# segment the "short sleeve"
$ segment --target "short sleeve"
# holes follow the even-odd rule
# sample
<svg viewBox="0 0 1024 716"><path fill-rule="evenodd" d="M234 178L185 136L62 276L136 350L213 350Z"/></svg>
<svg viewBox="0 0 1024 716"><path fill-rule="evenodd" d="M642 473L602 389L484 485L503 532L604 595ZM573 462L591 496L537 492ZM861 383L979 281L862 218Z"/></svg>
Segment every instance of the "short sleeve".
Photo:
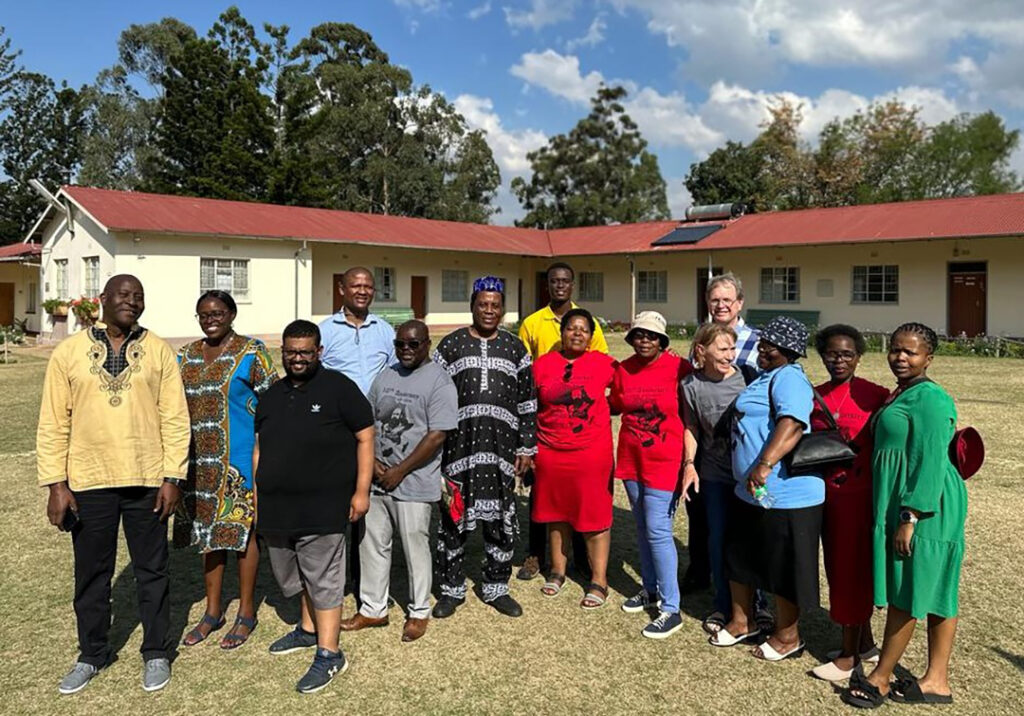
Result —
<svg viewBox="0 0 1024 716"><path fill-rule="evenodd" d="M447 431L456 429L458 425L458 399L456 387L450 377L445 373L439 371L437 379L432 390L427 408L428 431Z"/></svg>
<svg viewBox="0 0 1024 716"><path fill-rule="evenodd" d="M532 344L531 329L530 331L531 323L529 316L528 318L523 321L519 329L518 336L520 340L531 355L535 354L534 346Z"/></svg>
<svg viewBox="0 0 1024 716"><path fill-rule="evenodd" d="M258 396L262 396L279 377L272 358L265 344L261 341L256 341L254 347L254 358L251 369L250 378L250 384L253 390Z"/></svg>
<svg viewBox="0 0 1024 716"><path fill-rule="evenodd" d="M789 417L805 425L805 431L809 428L811 411L814 403L812 386L801 370L797 367L782 367L771 380L771 385L769 398L777 420L782 417Z"/></svg>
<svg viewBox="0 0 1024 716"><path fill-rule="evenodd" d="M357 433L374 425L373 412L370 403L354 382L342 375L343 383L339 389L339 413L342 417L346 425L352 433Z"/></svg>
<svg viewBox="0 0 1024 716"><path fill-rule="evenodd" d="M688 427L696 432L698 428L696 417L697 413L695 403L694 379L692 375L681 381L679 389L679 401L683 416L684 425Z"/></svg>
<svg viewBox="0 0 1024 716"><path fill-rule="evenodd" d="M599 323L595 319L595 328L589 346L590 350L607 354L609 353L608 345L601 327Z"/></svg>

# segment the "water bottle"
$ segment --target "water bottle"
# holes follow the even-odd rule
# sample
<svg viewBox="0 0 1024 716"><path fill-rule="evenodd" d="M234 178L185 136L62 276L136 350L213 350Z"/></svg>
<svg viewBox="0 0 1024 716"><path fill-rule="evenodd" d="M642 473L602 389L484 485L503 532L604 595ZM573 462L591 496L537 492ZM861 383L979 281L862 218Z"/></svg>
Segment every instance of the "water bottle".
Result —
<svg viewBox="0 0 1024 716"><path fill-rule="evenodd" d="M761 507L765 509L772 509L776 502L775 496L768 490L766 486L762 485L755 489L754 494L754 498Z"/></svg>

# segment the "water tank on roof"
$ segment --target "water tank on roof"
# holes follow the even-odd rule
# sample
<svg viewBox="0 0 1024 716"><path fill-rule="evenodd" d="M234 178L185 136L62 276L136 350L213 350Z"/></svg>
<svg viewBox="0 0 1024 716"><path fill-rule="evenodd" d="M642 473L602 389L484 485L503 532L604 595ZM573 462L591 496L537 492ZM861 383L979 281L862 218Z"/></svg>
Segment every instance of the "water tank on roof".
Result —
<svg viewBox="0 0 1024 716"><path fill-rule="evenodd" d="M723 204L692 206L687 208L685 214L686 220L693 221L721 219L729 219L741 216L744 212L744 205L740 203L721 203Z"/></svg>

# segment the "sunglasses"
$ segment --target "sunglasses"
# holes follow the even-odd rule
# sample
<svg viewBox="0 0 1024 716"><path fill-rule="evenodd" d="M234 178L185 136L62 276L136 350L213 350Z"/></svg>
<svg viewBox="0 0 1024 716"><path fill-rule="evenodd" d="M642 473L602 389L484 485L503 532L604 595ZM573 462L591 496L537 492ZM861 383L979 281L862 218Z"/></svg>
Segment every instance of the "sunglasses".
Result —
<svg viewBox="0 0 1024 716"><path fill-rule="evenodd" d="M562 378L562 382L567 382L571 379L574 365L574 363L567 363Z"/></svg>
<svg viewBox="0 0 1024 716"><path fill-rule="evenodd" d="M633 341L642 340L649 342L660 342L661 338L658 334L642 329L635 329L632 331Z"/></svg>
<svg viewBox="0 0 1024 716"><path fill-rule="evenodd" d="M416 350L425 343L425 341L417 340L412 340L406 341L398 339L394 339L393 342L394 347L398 350L409 349Z"/></svg>

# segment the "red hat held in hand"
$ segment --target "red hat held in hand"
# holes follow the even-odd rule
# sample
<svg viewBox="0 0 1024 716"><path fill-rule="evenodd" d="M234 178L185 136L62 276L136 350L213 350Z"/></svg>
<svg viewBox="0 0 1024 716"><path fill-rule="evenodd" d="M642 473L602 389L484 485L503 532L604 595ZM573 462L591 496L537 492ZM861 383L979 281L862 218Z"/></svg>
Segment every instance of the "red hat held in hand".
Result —
<svg viewBox="0 0 1024 716"><path fill-rule="evenodd" d="M962 478L966 480L975 474L983 464L985 455L985 449L983 441L977 430L972 427L966 427L956 431L950 445L950 458Z"/></svg>

